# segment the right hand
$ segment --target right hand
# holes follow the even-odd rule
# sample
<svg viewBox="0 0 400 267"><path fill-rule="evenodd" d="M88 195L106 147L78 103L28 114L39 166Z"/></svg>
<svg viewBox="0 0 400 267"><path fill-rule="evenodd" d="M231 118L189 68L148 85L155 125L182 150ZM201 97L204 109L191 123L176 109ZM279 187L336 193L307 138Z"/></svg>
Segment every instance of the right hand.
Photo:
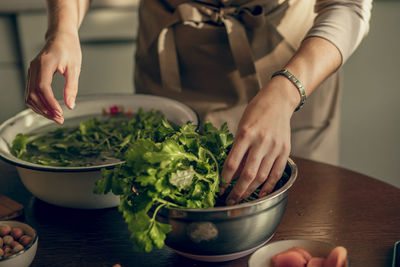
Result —
<svg viewBox="0 0 400 267"><path fill-rule="evenodd" d="M31 62L28 70L27 81L25 92L25 103L34 111L39 114L60 124L64 123L63 112L61 106L55 98L53 92L51 85L54 73L57 71L65 77L64 96L64 100L66 105L69 109L73 109L75 105L75 101L78 90L78 83L81 67L82 56L78 33L57 32L59 33L47 34L46 43L44 47L36 57Z"/></svg>

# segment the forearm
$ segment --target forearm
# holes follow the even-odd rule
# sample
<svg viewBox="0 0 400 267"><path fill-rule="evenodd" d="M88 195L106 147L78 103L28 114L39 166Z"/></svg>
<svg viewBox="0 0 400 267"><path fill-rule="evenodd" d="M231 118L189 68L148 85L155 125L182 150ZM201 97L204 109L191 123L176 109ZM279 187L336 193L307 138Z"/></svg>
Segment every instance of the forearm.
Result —
<svg viewBox="0 0 400 267"><path fill-rule="evenodd" d="M312 27L306 36L297 52L285 67L304 85L308 97L315 88L342 64L346 61L356 48L367 33L369 28L369 21L371 13L372 0L355 0L351 1L341 0L316 0L315 10L317 16ZM283 82L286 77L275 77ZM300 98L297 91L297 105ZM295 90L291 90L292 96ZM289 81L286 79L287 85ZM286 85L286 89L290 88Z"/></svg>
<svg viewBox="0 0 400 267"><path fill-rule="evenodd" d="M90 0L47 0L48 20L48 29L46 35L46 39L53 35L57 33L62 32L70 34L77 34L78 30L89 7Z"/></svg>

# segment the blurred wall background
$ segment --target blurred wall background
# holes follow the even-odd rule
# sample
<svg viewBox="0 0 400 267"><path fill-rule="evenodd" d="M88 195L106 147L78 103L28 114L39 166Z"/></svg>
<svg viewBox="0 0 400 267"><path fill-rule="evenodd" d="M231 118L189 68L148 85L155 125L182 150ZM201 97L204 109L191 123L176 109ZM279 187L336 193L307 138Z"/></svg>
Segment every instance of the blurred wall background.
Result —
<svg viewBox="0 0 400 267"><path fill-rule="evenodd" d="M374 4L369 34L357 50L344 66L344 89L342 94L341 143L341 153L340 166L363 173L394 185L400 188L400 104L400 15L400 1L376 0ZM138 0L95 0L80 29L83 54L83 60L79 95L113 92L131 94L134 90L132 82L133 64L133 57L137 27L137 8ZM47 24L44 0L1 0L0 5L0 123L25 108L23 97L26 71L30 61L41 49ZM57 98L62 97L63 78L56 74L53 85Z"/></svg>
<svg viewBox="0 0 400 267"><path fill-rule="evenodd" d="M400 187L400 47L400 0L392 1L374 1L369 33L360 46L344 66L344 89L342 94L341 143L340 165L359 172L364 173Z"/></svg>

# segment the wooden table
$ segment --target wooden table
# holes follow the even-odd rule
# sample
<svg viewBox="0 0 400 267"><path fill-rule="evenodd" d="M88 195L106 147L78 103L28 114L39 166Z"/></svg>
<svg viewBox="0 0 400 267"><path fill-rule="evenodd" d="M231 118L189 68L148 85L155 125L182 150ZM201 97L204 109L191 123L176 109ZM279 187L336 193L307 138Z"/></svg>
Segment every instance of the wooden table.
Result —
<svg viewBox="0 0 400 267"><path fill-rule="evenodd" d="M301 238L322 240L347 247L352 267L391 266L392 252L395 241L400 240L400 189L361 174L337 167L308 160L293 158L299 169L298 179L290 190L287 210L273 240ZM229 262L216 264L197 262L182 257L166 249L158 250L148 254L132 252L132 246L129 240L129 232L117 208L98 210L79 210L57 207L43 202L33 197L24 187L20 181L14 167L5 163L0 160L0 193L20 202L25 205L25 215L16 219L27 222L36 228L39 234L39 247L32 266L110 266L119 262L123 267L138 266L247 266L248 257Z"/></svg>

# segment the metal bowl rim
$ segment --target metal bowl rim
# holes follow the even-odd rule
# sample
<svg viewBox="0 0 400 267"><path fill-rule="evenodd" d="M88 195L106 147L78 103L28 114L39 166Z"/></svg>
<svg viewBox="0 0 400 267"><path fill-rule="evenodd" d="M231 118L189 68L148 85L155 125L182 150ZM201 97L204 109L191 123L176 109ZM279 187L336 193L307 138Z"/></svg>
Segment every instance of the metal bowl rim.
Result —
<svg viewBox="0 0 400 267"><path fill-rule="evenodd" d="M288 163L291 170L291 174L287 182L279 189L271 194L253 201L243 203L235 205L229 206L224 206L209 208L179 208L167 207L166 209L175 211L179 212L196 213L203 213L205 212L210 213L214 213L230 211L238 209L242 209L252 207L272 200L279 197L287 192L291 187L294 183L297 178L298 170L297 166L294 161L290 158L288 158Z"/></svg>

